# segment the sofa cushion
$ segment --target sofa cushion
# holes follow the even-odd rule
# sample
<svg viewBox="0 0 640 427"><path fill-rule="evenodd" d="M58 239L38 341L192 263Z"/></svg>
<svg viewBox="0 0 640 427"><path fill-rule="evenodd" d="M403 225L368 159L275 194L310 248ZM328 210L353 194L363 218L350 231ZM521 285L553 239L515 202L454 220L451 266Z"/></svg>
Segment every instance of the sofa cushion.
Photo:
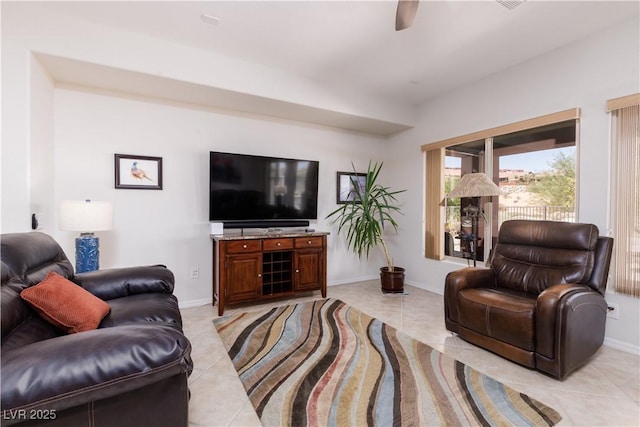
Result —
<svg viewBox="0 0 640 427"><path fill-rule="evenodd" d="M65 332L42 318L29 308L32 314L31 316L27 318L16 327L12 329L10 333L3 337L1 349L2 354L17 348L23 347L35 343L66 335ZM28 305L23 303L24 306Z"/></svg>
<svg viewBox="0 0 640 427"><path fill-rule="evenodd" d="M41 318L20 296L20 292L28 287L23 281L13 273L5 263L1 261L1 294L0 323L2 331L2 344L0 352L3 353L12 349L40 341L60 336L62 331Z"/></svg>
<svg viewBox="0 0 640 427"><path fill-rule="evenodd" d="M82 288L54 272L50 272L43 281L22 291L19 295L47 321L69 333L74 333L96 329L101 321L107 314L110 309L109 305Z"/></svg>
<svg viewBox="0 0 640 427"><path fill-rule="evenodd" d="M460 325L481 334L529 351L535 351L535 324L534 320L536 299L525 293L491 288L471 288L461 290L457 301Z"/></svg>
<svg viewBox="0 0 640 427"><path fill-rule="evenodd" d="M66 255L56 241L49 235L39 232L31 232L27 233L14 233L2 234L0 241L0 252L2 256L2 261L29 287L45 279L48 273L53 271L70 280L73 276L73 268Z"/></svg>
<svg viewBox="0 0 640 427"><path fill-rule="evenodd" d="M113 299L108 301L111 309L108 315L104 318L100 324L99 328L106 328L137 324L161 324L169 326L179 330L182 328L181 316L176 296L162 293L148 293L146 294L137 294L126 297Z"/></svg>
<svg viewBox="0 0 640 427"><path fill-rule="evenodd" d="M9 268L3 261L0 265L1 277L1 296L0 323L2 331L2 336L3 342L5 337L17 326L30 316L31 311L21 299L18 294L27 287Z"/></svg>

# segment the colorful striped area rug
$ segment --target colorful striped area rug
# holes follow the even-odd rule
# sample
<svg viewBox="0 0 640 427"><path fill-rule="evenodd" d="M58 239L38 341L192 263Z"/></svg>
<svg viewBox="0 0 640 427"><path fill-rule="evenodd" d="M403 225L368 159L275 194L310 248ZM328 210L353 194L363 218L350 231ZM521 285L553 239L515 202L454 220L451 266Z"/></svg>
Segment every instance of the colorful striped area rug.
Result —
<svg viewBox="0 0 640 427"><path fill-rule="evenodd" d="M554 425L562 419L555 410L445 355L378 320L336 299L325 299L312 302L285 306L265 311L234 314L213 321L261 422L266 426L401 426L462 425Z"/></svg>

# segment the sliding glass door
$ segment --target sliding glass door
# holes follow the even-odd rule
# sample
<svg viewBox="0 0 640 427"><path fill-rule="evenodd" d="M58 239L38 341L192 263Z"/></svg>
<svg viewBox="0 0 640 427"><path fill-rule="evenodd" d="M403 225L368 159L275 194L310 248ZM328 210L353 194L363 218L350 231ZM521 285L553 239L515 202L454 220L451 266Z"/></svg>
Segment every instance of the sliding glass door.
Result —
<svg viewBox="0 0 640 427"><path fill-rule="evenodd" d="M444 255L470 260L475 249L477 260L484 261L488 259L491 249L495 244L499 228L503 221L513 219L576 221L576 161L577 119L572 119L451 145L444 147L445 155L443 172L444 182L444 193L448 194L462 176L468 173L485 172L503 191L503 196L478 198L446 199L444 218ZM482 218L478 223L478 242L475 248L470 238L470 219L465 216L464 208L471 205L481 208Z"/></svg>

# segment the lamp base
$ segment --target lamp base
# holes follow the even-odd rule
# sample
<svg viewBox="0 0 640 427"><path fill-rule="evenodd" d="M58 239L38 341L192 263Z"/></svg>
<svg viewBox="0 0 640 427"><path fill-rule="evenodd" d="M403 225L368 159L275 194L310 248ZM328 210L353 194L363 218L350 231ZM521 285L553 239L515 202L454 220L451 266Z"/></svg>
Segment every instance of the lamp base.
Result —
<svg viewBox="0 0 640 427"><path fill-rule="evenodd" d="M478 214L476 213L472 215L472 224L473 242L473 246L472 250L473 254L473 267L476 267L477 260L477 256L478 234Z"/></svg>
<svg viewBox="0 0 640 427"><path fill-rule="evenodd" d="M75 254L76 258L76 273L79 273L97 270L99 269L99 239L92 233L83 233L75 239L75 244L76 250Z"/></svg>

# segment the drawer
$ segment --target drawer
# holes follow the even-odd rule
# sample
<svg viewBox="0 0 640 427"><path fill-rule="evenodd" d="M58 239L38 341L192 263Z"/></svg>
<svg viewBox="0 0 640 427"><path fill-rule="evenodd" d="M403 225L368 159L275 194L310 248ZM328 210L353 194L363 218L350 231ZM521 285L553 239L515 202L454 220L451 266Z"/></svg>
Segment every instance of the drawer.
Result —
<svg viewBox="0 0 640 427"><path fill-rule="evenodd" d="M275 238L271 239L263 239L263 251L270 251L288 249L292 249L294 245L293 238Z"/></svg>
<svg viewBox="0 0 640 427"><path fill-rule="evenodd" d="M295 238L295 247L298 248L310 247L313 248L321 248L323 243L323 238L320 236L316 236L314 237L301 237Z"/></svg>
<svg viewBox="0 0 640 427"><path fill-rule="evenodd" d="M234 254L240 253L259 252L262 250L261 240L245 239L247 240L238 240L230 241L226 242L227 253Z"/></svg>

